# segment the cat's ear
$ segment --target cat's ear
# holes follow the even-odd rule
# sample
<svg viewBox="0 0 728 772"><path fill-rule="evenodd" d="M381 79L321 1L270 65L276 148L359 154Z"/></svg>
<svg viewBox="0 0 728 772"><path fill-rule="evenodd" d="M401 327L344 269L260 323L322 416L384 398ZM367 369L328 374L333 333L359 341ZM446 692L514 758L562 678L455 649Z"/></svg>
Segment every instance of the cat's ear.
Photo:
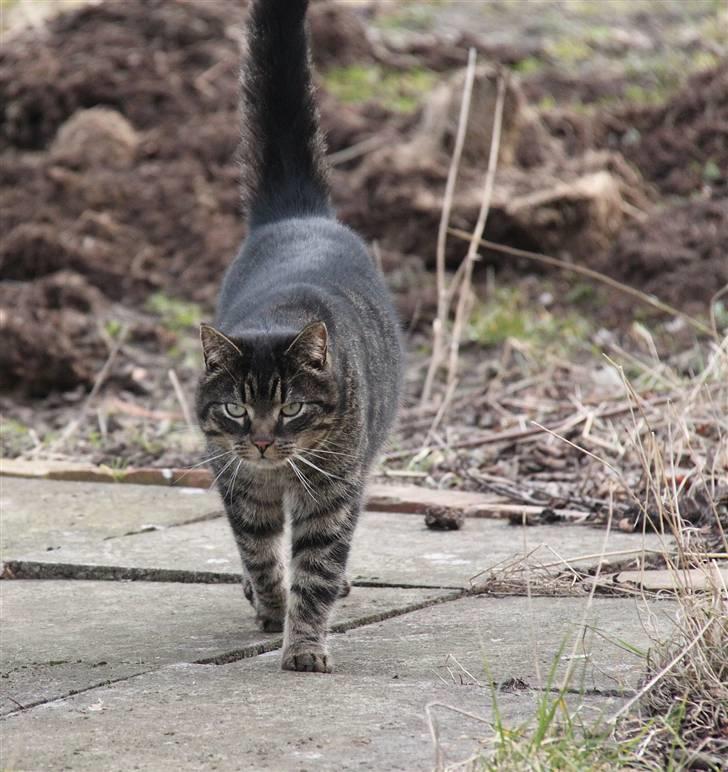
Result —
<svg viewBox="0 0 728 772"><path fill-rule="evenodd" d="M210 372L214 370L228 367L242 356L240 348L221 332L209 325L202 323L200 327L200 337L206 370Z"/></svg>
<svg viewBox="0 0 728 772"><path fill-rule="evenodd" d="M294 358L298 361L319 369L323 368L326 363L328 344L328 332L324 321L316 321L305 326L296 337L285 352L287 356Z"/></svg>

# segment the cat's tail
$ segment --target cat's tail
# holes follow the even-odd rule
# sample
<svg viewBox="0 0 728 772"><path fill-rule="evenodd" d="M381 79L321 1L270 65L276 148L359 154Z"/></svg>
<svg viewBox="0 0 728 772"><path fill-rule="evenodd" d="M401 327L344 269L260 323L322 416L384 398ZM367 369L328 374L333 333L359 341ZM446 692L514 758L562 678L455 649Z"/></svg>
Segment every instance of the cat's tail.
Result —
<svg viewBox="0 0 728 772"><path fill-rule="evenodd" d="M242 136L241 149L243 198L251 227L293 216L331 215L325 158L325 148L315 101L305 20L308 0L254 0L249 17L247 37L248 49L241 77L242 103Z"/></svg>

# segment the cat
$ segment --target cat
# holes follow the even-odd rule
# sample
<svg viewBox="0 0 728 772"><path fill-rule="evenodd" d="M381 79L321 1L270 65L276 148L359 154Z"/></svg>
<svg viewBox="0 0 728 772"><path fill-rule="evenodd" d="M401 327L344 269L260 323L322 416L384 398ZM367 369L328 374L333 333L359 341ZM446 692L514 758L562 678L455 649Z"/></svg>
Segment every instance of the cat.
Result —
<svg viewBox="0 0 728 772"><path fill-rule="evenodd" d="M330 201L324 146L313 89L306 21L307 0L253 0L247 26L248 52L241 74L243 198L249 233L223 279L214 325L203 324L200 331L204 362L195 402L199 423L206 437L211 465L242 560L245 594L254 607L260 628L270 632L284 630L282 669L326 673L334 667L325 636L335 599L347 592L346 565L352 537L362 506L366 479L396 417L403 378L404 354L399 322L383 278L362 239L337 220ZM290 571L284 565L283 532L287 522L290 533Z"/></svg>

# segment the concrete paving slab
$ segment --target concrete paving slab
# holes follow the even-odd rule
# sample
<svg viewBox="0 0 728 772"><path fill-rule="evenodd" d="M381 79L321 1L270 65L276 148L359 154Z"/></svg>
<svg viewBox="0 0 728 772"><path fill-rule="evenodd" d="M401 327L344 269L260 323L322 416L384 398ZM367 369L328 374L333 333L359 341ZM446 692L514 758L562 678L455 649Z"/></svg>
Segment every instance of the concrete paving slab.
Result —
<svg viewBox="0 0 728 772"><path fill-rule="evenodd" d="M612 580L619 585L631 585L643 590L655 591L684 592L686 586L695 591L709 591L715 587L728 587L728 564L724 560L722 564L713 562L709 570L702 568L673 570L667 569L622 571Z"/></svg>
<svg viewBox="0 0 728 772"><path fill-rule="evenodd" d="M436 587L469 587L469 578L481 570L546 543L555 551L548 556L570 557L599 553L603 548L604 531L575 525L517 527L500 520L468 519L462 530L445 532L428 530L419 516L376 512L367 512L363 516L355 534L348 574L352 580L397 585ZM51 552L36 550L11 554L12 558L38 562L198 572L240 573L240 560L227 522L223 517L213 520L157 531L103 540L94 531L83 537L78 532ZM663 545L656 535L630 534L616 531L610 534L607 551L637 550L643 547L657 549Z"/></svg>
<svg viewBox="0 0 728 772"><path fill-rule="evenodd" d="M206 516L216 511L223 514L218 494L198 489L172 489L139 485L120 485L96 483L73 483L0 477L0 557L4 559L28 551L45 551L52 560L57 549L101 540L148 528L176 525Z"/></svg>
<svg viewBox="0 0 728 772"><path fill-rule="evenodd" d="M424 706L437 701L492 720L491 695L484 660L498 684L513 677L537 684L536 660L544 677L564 638L582 618L586 600L542 598L532 605L527 598L498 599L479 597L449 602L350 631L332 641L338 669L331 677L281 671L277 652L223 666L174 666L7 717L0 726L5 764L13 769L138 770L430 770L433 766L432 746ZM635 683L640 671L640 661L599 637L593 637L590 657L578 660L592 671L583 686L616 686L619 682ZM488 726L441 708L433 708L447 762L469 757L491 733ZM588 618L611 635L642 647L648 643L635 603L624 599L595 599ZM509 724L530 720L540 693L528 690L497 694L500 713ZM582 716L587 724L621 704L617 695L574 694L574 704L583 702ZM650 608L662 625L671 605L653 603Z"/></svg>
<svg viewBox="0 0 728 772"><path fill-rule="evenodd" d="M4 581L1 586L3 626L1 640L0 714L100 684L174 663L247 656L280 646L280 635L260 633L254 622L253 611L238 585L204 585L128 582L60 581ZM353 588L351 594L337 605L334 622L346 626L383 617L445 597L448 593L413 589Z"/></svg>

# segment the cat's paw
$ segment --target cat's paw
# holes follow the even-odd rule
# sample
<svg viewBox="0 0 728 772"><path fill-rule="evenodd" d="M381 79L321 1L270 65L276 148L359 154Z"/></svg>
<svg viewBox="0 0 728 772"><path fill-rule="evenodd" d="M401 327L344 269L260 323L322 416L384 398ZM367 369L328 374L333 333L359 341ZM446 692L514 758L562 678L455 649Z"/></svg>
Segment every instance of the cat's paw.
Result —
<svg viewBox="0 0 728 772"><path fill-rule="evenodd" d="M284 620L282 615L280 616L264 616L260 614L256 614L256 621L260 630L269 633L279 633L283 631L284 627Z"/></svg>
<svg viewBox="0 0 728 772"><path fill-rule="evenodd" d="M260 629L264 632L274 633L275 632L282 632L284 627L285 609L284 605L273 605L263 607L259 605L256 610L256 621Z"/></svg>
<svg viewBox="0 0 728 772"><path fill-rule="evenodd" d="M282 669L294 671L326 673L331 673L333 670L333 660L330 654L321 646L309 643L295 644L289 647L283 652L282 664Z"/></svg>
<svg viewBox="0 0 728 772"><path fill-rule="evenodd" d="M351 584L349 580L345 578L342 586L339 592L338 598L343 598L349 595L351 590Z"/></svg>

